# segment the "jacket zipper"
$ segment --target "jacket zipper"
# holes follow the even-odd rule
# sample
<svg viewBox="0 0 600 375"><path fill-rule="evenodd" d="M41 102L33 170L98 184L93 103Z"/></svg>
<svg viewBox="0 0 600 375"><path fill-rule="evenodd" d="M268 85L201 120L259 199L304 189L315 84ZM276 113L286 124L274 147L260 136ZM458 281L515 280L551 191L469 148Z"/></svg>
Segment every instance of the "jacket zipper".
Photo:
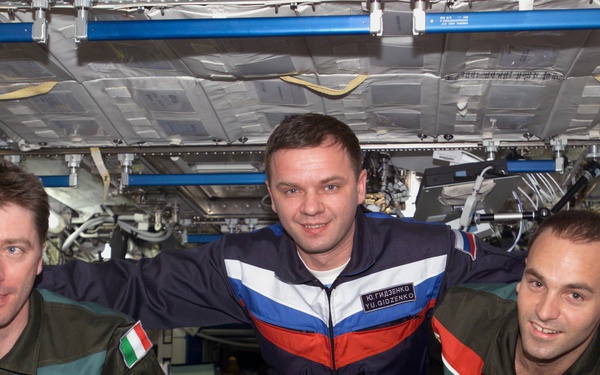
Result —
<svg viewBox="0 0 600 375"><path fill-rule="evenodd" d="M330 342L331 350L331 356L332 364L331 362L332 370L337 374L336 363L335 355L334 348L335 350L334 343L334 339L333 322L332 318L331 299L331 294L333 289L331 288L324 287L326 292L327 298L328 298L329 322L328 326Z"/></svg>

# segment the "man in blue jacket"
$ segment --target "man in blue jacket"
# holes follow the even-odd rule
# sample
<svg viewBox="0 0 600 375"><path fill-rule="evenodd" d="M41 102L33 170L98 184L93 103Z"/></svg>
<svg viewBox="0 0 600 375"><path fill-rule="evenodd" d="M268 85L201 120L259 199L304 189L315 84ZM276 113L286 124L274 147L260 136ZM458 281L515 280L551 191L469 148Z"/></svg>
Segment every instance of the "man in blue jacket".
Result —
<svg viewBox="0 0 600 375"><path fill-rule="evenodd" d="M347 125L330 116L314 114L286 117L267 141L265 165L272 208L279 216L280 223L251 233L226 235L219 240L198 248L163 252L155 258L141 260L135 264L115 260L95 265L72 261L64 266L46 269L43 273L43 285L73 298L95 301L131 314L152 328L217 325L244 322L252 325L259 340L263 357L276 374L418 374L427 372L427 334L430 317L437 298L450 286L468 281L516 281L524 268L523 255L503 252L484 243L472 235L452 230L445 226L408 222L382 214L365 214L360 206L365 200L366 172L362 167L362 153L357 137Z"/></svg>

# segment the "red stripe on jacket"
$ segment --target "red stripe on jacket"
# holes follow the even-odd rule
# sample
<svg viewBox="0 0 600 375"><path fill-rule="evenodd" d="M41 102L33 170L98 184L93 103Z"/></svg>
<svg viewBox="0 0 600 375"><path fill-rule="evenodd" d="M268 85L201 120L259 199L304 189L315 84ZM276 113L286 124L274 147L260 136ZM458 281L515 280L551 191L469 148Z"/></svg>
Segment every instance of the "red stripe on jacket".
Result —
<svg viewBox="0 0 600 375"><path fill-rule="evenodd" d="M448 331L434 316L432 319L433 330L439 337L440 341L442 344L442 355L446 363L455 371L462 375L481 375L484 364L482 358Z"/></svg>
<svg viewBox="0 0 600 375"><path fill-rule="evenodd" d="M429 304L417 314L417 317L399 325L377 329L349 333L338 336L334 340L336 368L340 368L355 362L384 352L394 347L413 334L424 321L428 310L434 306L436 300L431 300ZM264 322L250 314L259 332L268 340L281 349L293 354L332 368L332 361L330 340L327 336L316 333L304 333L280 327Z"/></svg>
<svg viewBox="0 0 600 375"><path fill-rule="evenodd" d="M281 349L293 354L321 364L332 369L331 348L330 341L328 337L322 334L316 333L305 333L276 326L265 322L258 319L250 313L251 317L262 336Z"/></svg>
<svg viewBox="0 0 600 375"><path fill-rule="evenodd" d="M432 299L426 307L418 313L416 317L404 323L397 325L378 329L356 332L352 332L336 337L334 341L335 345L336 364L338 368L342 367L355 362L384 352L394 347L413 334L416 330L424 321L428 310L434 306L436 300Z"/></svg>

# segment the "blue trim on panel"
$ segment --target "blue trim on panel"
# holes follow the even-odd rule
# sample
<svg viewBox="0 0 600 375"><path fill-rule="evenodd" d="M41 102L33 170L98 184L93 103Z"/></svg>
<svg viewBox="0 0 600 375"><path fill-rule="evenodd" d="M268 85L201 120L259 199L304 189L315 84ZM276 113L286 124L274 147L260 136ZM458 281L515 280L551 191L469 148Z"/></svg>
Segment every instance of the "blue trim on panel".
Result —
<svg viewBox="0 0 600 375"><path fill-rule="evenodd" d="M567 9L565 10L548 10L514 11L469 12L447 13L426 13L425 20L425 33L491 32L514 31L566 30L591 29L600 29L600 9Z"/></svg>
<svg viewBox="0 0 600 375"><path fill-rule="evenodd" d="M219 234L188 234L187 237L187 243L207 243L215 241L221 238L223 236Z"/></svg>
<svg viewBox="0 0 600 375"><path fill-rule="evenodd" d="M510 173L551 173L556 172L556 164L555 160L516 160L512 161L507 161L507 168Z"/></svg>
<svg viewBox="0 0 600 375"><path fill-rule="evenodd" d="M133 174L128 175L128 186L179 186L202 185L255 185L264 184L266 179L265 173L212 173L190 174L165 174L167 175L158 174L154 175L150 174L141 175Z"/></svg>
<svg viewBox="0 0 600 375"><path fill-rule="evenodd" d="M39 176L40 179L42 183L45 188L71 187L70 182L69 175L59 175L55 176Z"/></svg>
<svg viewBox="0 0 600 375"><path fill-rule="evenodd" d="M126 40L213 38L236 38L259 37L346 35L370 35L370 15L353 15L349 16L320 16L253 18L166 20L142 21L114 21L88 22L88 41Z"/></svg>
<svg viewBox="0 0 600 375"><path fill-rule="evenodd" d="M33 23L0 23L0 43L32 42L33 42L33 37L32 33Z"/></svg>

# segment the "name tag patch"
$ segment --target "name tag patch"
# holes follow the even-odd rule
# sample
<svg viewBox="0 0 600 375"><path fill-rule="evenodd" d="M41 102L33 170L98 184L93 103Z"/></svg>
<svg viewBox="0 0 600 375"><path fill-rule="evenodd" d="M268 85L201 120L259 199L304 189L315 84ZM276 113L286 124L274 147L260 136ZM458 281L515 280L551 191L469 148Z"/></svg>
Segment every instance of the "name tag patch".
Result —
<svg viewBox="0 0 600 375"><path fill-rule="evenodd" d="M416 295L413 283L403 284L365 294L360 296L364 311L368 313L369 312L393 306L399 304L416 300Z"/></svg>

